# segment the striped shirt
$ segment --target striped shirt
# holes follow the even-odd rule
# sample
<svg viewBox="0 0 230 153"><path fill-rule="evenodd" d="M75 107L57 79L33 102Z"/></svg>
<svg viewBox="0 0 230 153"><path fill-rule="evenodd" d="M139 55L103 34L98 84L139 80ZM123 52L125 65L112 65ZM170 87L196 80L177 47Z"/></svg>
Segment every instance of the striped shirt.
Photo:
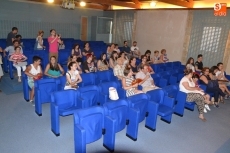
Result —
<svg viewBox="0 0 230 153"><path fill-rule="evenodd" d="M13 53L10 58L14 60L21 60L26 58L26 56L20 53L19 54Z"/></svg>
<svg viewBox="0 0 230 153"><path fill-rule="evenodd" d="M134 79L133 77L125 77L125 80L126 86L131 86ZM135 95L135 88L131 88L127 90L126 91L126 96L128 97L134 95Z"/></svg>

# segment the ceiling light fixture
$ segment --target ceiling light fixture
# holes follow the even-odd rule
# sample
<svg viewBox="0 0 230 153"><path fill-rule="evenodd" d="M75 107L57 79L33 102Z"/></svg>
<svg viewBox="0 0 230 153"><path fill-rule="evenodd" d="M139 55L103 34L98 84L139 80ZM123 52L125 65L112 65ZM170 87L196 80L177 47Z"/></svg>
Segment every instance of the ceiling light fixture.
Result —
<svg viewBox="0 0 230 153"><path fill-rule="evenodd" d="M82 7L86 6L86 3L82 1L80 2L80 6L82 6Z"/></svg>
<svg viewBox="0 0 230 153"><path fill-rule="evenodd" d="M53 0L47 0L48 3L53 3L55 1Z"/></svg>
<svg viewBox="0 0 230 153"><path fill-rule="evenodd" d="M150 3L150 7L155 7L157 3L157 1L151 1Z"/></svg>

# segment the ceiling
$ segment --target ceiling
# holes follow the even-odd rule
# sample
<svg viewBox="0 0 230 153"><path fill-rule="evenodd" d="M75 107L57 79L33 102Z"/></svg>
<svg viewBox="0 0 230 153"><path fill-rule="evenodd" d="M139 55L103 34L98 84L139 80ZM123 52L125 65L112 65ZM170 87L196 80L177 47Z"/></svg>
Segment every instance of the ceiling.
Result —
<svg viewBox="0 0 230 153"><path fill-rule="evenodd" d="M81 7L79 2L83 1L87 3L86 4L85 8L97 9L104 10L126 9L148 9L167 8L213 8L214 4L214 3L218 2L215 0L75 0L75 6L77 7ZM23 1L41 3L48 3L47 0L20 0ZM60 5L63 1L63 0L54 0L54 4ZM229 0L221 0L222 3L228 3L228 7L230 4ZM154 5L149 5L152 1L156 4ZM68 1L69 0L64 0L66 1Z"/></svg>

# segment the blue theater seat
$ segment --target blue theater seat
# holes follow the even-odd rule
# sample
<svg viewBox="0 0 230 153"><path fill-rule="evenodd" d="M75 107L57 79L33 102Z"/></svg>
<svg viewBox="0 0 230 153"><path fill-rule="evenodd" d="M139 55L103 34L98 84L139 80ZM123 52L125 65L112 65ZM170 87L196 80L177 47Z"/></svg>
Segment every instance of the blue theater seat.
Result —
<svg viewBox="0 0 230 153"><path fill-rule="evenodd" d="M174 111L173 109L174 105L174 98L171 98L167 96L165 96L164 91L161 89L155 89L157 90L152 90L147 92L146 94L148 94L150 98L150 100L154 102L159 104L158 111L158 115L162 116L161 117L161 121L162 120L168 123L172 123L171 122L172 115Z"/></svg>
<svg viewBox="0 0 230 153"><path fill-rule="evenodd" d="M115 136L115 125L116 121L112 118L104 115L104 111L103 107L97 106L95 107L94 107L78 110L74 113L74 135L75 153L86 153L86 145L93 142L99 140L104 134L103 142L103 146L109 150L109 151L113 152L114 147L113 149L114 144L111 143Z"/></svg>
<svg viewBox="0 0 230 153"><path fill-rule="evenodd" d="M80 84L79 82L79 86L82 87L90 85L95 85L95 79L96 77L94 73L83 73L81 74L82 80L82 81Z"/></svg>
<svg viewBox="0 0 230 153"><path fill-rule="evenodd" d="M157 130L156 129L156 125L157 117L158 107L159 105L157 103L150 101L149 97L145 94L139 94L128 97L127 99L129 103L129 107L134 109L138 111L140 111L139 119L139 123L143 121L145 118L146 117L145 127L153 131Z"/></svg>
<svg viewBox="0 0 230 153"><path fill-rule="evenodd" d="M58 79L48 78L46 79L42 79L35 81L34 91L35 93L35 111L40 117L42 114L42 105L43 103L47 103L51 102L51 93L57 91L58 91L58 86L59 82Z"/></svg>
<svg viewBox="0 0 230 153"><path fill-rule="evenodd" d="M127 101L123 99L124 100L120 100L109 102L104 104L105 115L115 120L115 133L116 133L122 130L127 126L126 132L126 136L130 138L135 141L137 140L137 136L139 120L139 111L131 108L129 108L128 103ZM108 133L112 138L110 143L108 144L115 144L115 134L113 138L113 133ZM114 150L114 146L111 145L111 150Z"/></svg>
<svg viewBox="0 0 230 153"><path fill-rule="evenodd" d="M66 116L71 115L73 114L75 110L79 108L77 104L78 102L78 92L74 90L63 90L65 91L60 91L52 93L51 94L51 103L50 107L51 115L51 131L57 136L61 135L60 134L60 121L59 116Z"/></svg>

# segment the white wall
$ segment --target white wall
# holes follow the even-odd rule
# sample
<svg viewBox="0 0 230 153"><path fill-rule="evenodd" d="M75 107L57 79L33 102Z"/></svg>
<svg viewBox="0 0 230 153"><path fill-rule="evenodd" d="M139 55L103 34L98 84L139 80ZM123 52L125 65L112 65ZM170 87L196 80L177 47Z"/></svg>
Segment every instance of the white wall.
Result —
<svg viewBox="0 0 230 153"><path fill-rule="evenodd" d="M142 53L144 53L147 49L151 50L153 55L154 50L157 50L166 49L170 61L181 61L182 55L184 38L185 34L186 24L187 20L188 10L140 10L142 11L137 11L137 20L136 27L135 38Z"/></svg>

